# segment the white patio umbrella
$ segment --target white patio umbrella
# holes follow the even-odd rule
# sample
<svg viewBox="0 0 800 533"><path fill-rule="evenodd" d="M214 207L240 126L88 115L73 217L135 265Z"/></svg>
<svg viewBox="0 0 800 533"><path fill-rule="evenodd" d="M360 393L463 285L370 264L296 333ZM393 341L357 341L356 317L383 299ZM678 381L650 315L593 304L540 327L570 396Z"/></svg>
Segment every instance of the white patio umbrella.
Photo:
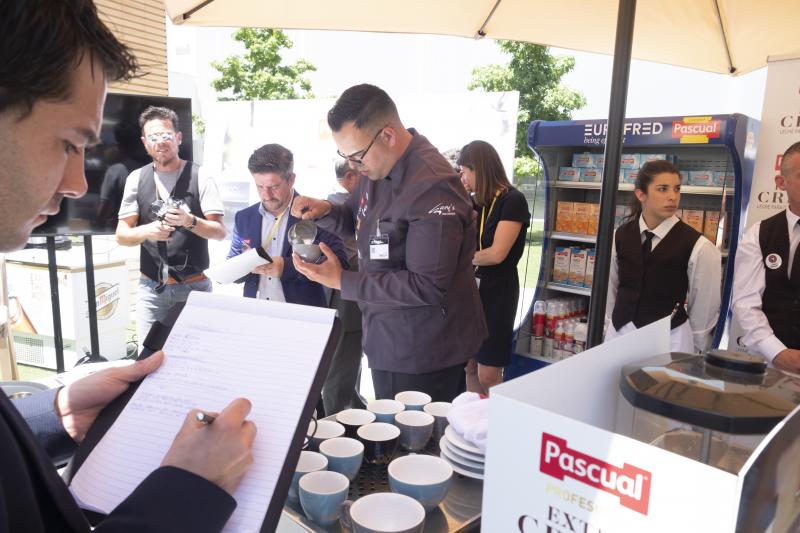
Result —
<svg viewBox="0 0 800 533"><path fill-rule="evenodd" d="M615 206L630 63L631 57L736 76L765 66L768 57L800 53L797 25L800 20L800 0L639 0L593 0L405 0L401 2L378 0L165 0L166 11L174 23L204 26L262 27L290 29L342 30L399 33L438 34L468 37L518 40L562 48L614 55L604 172L596 248L597 252L589 314L588 345L593 346L602 342Z"/></svg>
<svg viewBox="0 0 800 533"><path fill-rule="evenodd" d="M613 54L618 0L406 0L402 1L364 0L165 0L167 12L174 23L203 26L242 26L293 29L342 30L400 33L438 34L477 38L484 37L524 41L562 48L608 54ZM764 66L768 55L781 55L800 51L800 0L639 0L636 10L636 26L633 38L633 58L664 63L719 73L742 74Z"/></svg>

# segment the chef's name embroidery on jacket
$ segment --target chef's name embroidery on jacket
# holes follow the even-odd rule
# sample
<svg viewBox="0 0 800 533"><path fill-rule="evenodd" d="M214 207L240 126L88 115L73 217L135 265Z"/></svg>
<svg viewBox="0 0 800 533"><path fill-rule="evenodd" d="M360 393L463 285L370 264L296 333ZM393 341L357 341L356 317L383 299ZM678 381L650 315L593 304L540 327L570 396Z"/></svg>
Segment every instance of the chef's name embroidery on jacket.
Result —
<svg viewBox="0 0 800 533"><path fill-rule="evenodd" d="M450 204L440 203L431 209L428 213L431 214L446 216L456 215L455 207L454 204Z"/></svg>

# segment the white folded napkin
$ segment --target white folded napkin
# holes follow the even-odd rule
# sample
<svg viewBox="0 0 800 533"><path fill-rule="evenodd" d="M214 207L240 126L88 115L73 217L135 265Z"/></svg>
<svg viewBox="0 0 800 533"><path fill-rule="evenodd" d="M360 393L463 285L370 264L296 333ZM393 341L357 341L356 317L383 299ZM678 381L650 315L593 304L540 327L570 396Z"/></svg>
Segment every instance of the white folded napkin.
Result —
<svg viewBox="0 0 800 533"><path fill-rule="evenodd" d="M452 401L453 407L447 415L447 419L454 430L468 443L480 449L485 455L486 449L486 442L488 431L488 398L482 398L478 393L464 392Z"/></svg>

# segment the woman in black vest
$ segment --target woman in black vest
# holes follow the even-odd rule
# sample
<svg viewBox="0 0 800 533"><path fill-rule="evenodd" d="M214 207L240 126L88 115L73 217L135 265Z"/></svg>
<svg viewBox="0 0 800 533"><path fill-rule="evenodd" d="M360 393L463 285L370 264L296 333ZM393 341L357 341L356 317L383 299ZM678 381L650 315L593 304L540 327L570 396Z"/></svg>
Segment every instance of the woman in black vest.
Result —
<svg viewBox="0 0 800 533"><path fill-rule="evenodd" d="M512 348L513 327L519 293L517 266L524 250L526 231L529 224L530 215L524 195L512 186L508 180L499 156L493 147L485 141L473 141L462 148L456 164L461 167L462 181L467 189L474 194L474 204L478 218L478 246L472 263L476 266L476 277L479 281L479 291L489 331L489 335L474 358L467 365L467 390L487 394L490 387L502 382L503 367L509 364Z"/></svg>
<svg viewBox="0 0 800 533"><path fill-rule="evenodd" d="M694 229L681 221L675 214L679 204L681 183L679 169L669 161L655 160L642 165L636 180L631 216L615 231L608 291L606 341L649 324L666 316L671 316L671 350L692 353L706 349L719 314L721 277L721 255L713 244Z"/></svg>

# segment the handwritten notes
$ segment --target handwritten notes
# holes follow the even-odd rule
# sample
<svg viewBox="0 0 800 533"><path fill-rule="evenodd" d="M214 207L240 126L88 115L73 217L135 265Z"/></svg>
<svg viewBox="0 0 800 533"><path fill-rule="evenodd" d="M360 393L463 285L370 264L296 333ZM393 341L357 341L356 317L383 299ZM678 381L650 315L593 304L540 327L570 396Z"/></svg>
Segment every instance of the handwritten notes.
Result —
<svg viewBox="0 0 800 533"><path fill-rule="evenodd" d="M77 500L86 508L109 513L151 472L157 469L190 408L220 411L236 397L247 397L254 405L249 417L259 429L254 448L254 463L236 492L237 508L224 530L232 532L259 531L330 333L335 312L327 309L196 292L192 292L187 304L175 325L164 348L168 358L160 369L145 379L117 420L94 449L73 479L71 489Z"/></svg>

